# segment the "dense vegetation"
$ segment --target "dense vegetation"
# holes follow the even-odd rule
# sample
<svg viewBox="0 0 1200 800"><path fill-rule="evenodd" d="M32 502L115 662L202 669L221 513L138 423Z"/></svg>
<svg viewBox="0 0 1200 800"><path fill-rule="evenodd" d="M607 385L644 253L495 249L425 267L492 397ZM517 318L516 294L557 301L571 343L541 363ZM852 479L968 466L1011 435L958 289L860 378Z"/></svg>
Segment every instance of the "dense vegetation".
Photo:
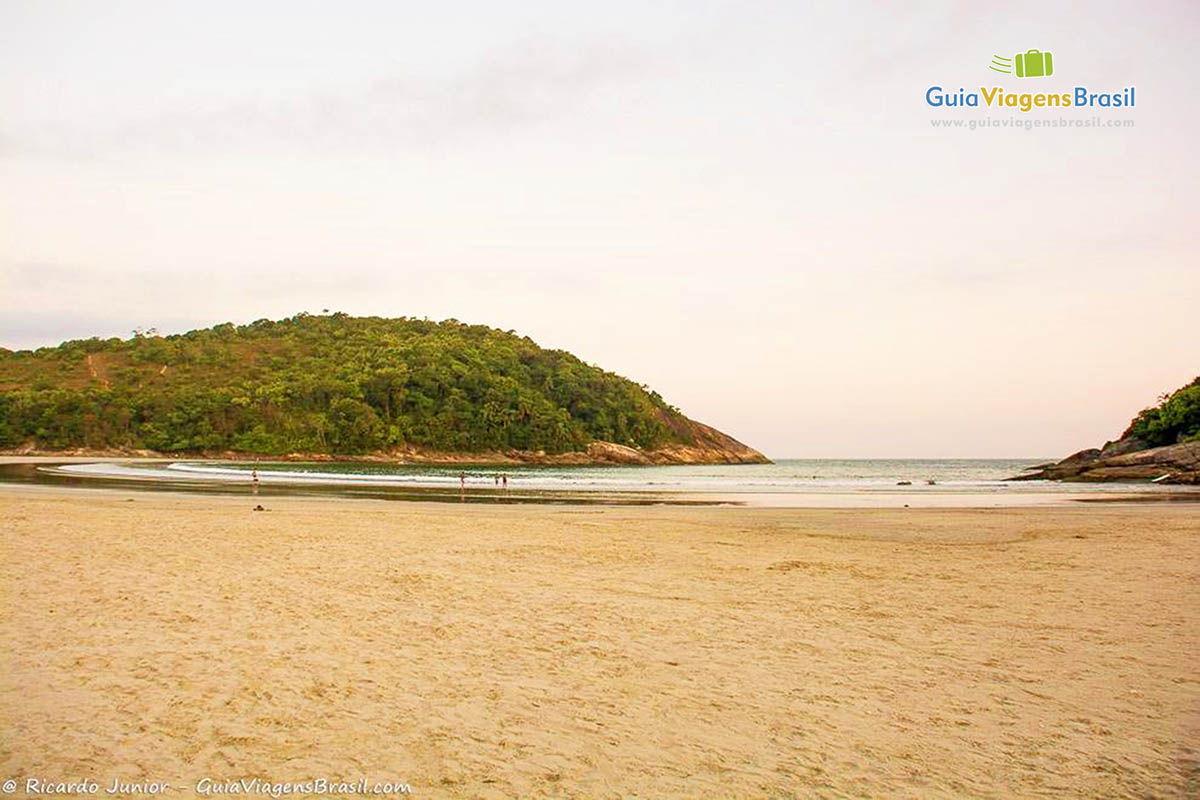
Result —
<svg viewBox="0 0 1200 800"><path fill-rule="evenodd" d="M148 449L168 452L229 450L254 453L363 453L411 444L441 451L544 450L550 453L581 450L594 439L650 449L669 443L692 443L685 419L655 393L562 351L541 349L530 339L482 326L408 319L355 318L342 314L318 316L304 314L280 321L261 320L245 326L223 325L179 335L135 334L131 339L79 340L33 351L0 351L0 448L28 445L51 449L74 447Z"/></svg>
<svg viewBox="0 0 1200 800"><path fill-rule="evenodd" d="M1200 376L1191 383L1170 394L1162 397L1158 406L1143 410L1133 421L1121 438L1137 437L1152 447L1200 440Z"/></svg>

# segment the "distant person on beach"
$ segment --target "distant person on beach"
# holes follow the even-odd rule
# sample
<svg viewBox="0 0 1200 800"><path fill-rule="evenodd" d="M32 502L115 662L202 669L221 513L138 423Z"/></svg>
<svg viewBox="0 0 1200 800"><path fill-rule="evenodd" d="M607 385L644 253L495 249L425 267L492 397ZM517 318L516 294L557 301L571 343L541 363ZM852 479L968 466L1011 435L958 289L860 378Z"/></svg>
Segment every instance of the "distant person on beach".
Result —
<svg viewBox="0 0 1200 800"><path fill-rule="evenodd" d="M504 489L508 489L508 477L505 472L501 477L502 481L502 485Z"/></svg>
<svg viewBox="0 0 1200 800"><path fill-rule="evenodd" d="M465 470L460 473L460 488L465 491Z"/></svg>
<svg viewBox="0 0 1200 800"><path fill-rule="evenodd" d="M498 487L500 486L500 474L496 473L494 476L495 485Z"/></svg>
<svg viewBox="0 0 1200 800"><path fill-rule="evenodd" d="M259 491L259 479L256 467L255 469L252 469L252 494L257 495Z"/></svg>

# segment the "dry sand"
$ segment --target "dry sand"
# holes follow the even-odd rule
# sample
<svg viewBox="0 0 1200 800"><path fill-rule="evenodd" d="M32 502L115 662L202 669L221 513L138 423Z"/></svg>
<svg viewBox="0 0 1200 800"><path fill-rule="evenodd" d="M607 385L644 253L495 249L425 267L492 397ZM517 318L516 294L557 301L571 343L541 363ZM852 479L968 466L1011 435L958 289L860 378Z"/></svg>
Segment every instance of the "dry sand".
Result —
<svg viewBox="0 0 1200 800"><path fill-rule="evenodd" d="M263 497L268 512L253 512L251 498L1 487L0 777L166 779L180 787L167 796L190 797L202 777L296 781L315 776L408 780L416 797L1200 797L1200 511L1196 505L1136 505L990 510L818 510L473 506Z"/></svg>

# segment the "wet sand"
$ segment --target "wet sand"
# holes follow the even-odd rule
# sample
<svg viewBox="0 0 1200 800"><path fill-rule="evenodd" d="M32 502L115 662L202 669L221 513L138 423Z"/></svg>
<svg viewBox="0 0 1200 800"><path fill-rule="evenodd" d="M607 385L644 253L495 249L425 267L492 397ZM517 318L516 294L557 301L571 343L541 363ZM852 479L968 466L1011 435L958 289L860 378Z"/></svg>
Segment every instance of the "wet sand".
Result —
<svg viewBox="0 0 1200 800"><path fill-rule="evenodd" d="M482 506L277 497L253 498L0 486L0 777L164 779L178 787L169 796L190 796L201 777L298 781L313 777L408 781L416 797L839 797L1200 797L1200 509L1171 504L989 509L807 509Z"/></svg>

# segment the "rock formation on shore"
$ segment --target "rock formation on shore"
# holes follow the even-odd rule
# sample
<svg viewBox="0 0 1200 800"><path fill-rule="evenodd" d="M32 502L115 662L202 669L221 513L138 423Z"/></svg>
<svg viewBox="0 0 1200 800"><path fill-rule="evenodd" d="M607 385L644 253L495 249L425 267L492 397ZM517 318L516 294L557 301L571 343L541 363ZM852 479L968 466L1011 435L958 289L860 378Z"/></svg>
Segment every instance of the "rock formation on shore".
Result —
<svg viewBox="0 0 1200 800"><path fill-rule="evenodd" d="M1078 452L1057 463L1041 465L1029 472L1007 479L1015 481L1048 479L1053 480L1089 482L1120 481L1154 481L1162 483L1200 485L1200 441L1127 452L1118 447L1112 452L1094 448Z"/></svg>
<svg viewBox="0 0 1200 800"><path fill-rule="evenodd" d="M1020 475L1007 479L1015 481L1036 480L1053 480L1087 482L1126 481L1150 481L1167 484L1200 485L1200 378L1169 395L1162 396L1159 406L1141 411L1118 440L1106 443L1103 448L1092 448L1077 452L1058 462L1039 465Z"/></svg>

